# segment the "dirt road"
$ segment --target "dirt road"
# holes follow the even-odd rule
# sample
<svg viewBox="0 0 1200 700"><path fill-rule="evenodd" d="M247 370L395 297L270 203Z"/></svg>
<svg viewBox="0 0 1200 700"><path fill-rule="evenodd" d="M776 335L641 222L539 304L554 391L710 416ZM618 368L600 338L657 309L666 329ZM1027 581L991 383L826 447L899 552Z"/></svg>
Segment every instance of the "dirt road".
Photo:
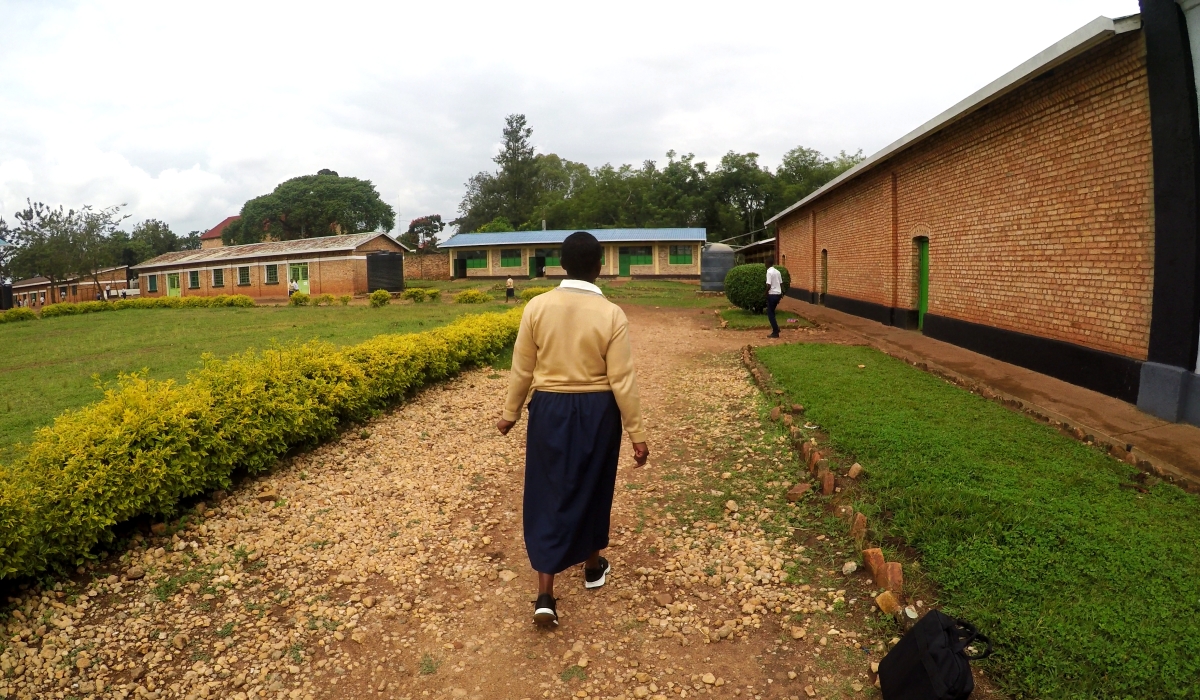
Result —
<svg viewBox="0 0 1200 700"><path fill-rule="evenodd" d="M561 626L551 633L530 624L535 584L520 538L524 421L506 438L493 429L506 386L507 373L480 369L427 392L338 441L288 460L274 474L241 485L227 498L202 504L182 523L161 524L124 554L78 576L76 584L21 597L9 622L0 692L4 697L107 698L669 698L708 695L749 698L877 697L868 668L892 633L871 609L867 578L842 575L842 563L856 558L848 544L818 518L788 526L783 495L799 471L780 437L759 422L764 400L747 380L734 350L764 333L715 330L712 316L688 310L631 308L632 335L653 453L649 467L634 469L627 444L618 479L609 585L586 592L579 566L559 578Z"/></svg>

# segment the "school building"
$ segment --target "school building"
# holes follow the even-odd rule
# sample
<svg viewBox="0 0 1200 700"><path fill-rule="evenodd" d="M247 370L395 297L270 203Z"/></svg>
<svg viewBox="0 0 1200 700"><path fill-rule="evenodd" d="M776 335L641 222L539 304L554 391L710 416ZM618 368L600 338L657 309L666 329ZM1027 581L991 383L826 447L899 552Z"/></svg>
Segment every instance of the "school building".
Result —
<svg viewBox="0 0 1200 700"><path fill-rule="evenodd" d="M1141 15L1094 20L768 220L777 227L777 263L789 268L795 297L898 326L1126 400L1163 419L1200 424L1200 377L1196 376L1200 331L1200 140L1194 61L1200 57L1200 1L1143 0Z"/></svg>
<svg viewBox="0 0 1200 700"><path fill-rule="evenodd" d="M41 276L15 281L12 285L12 302L14 306L38 309L46 305L62 302L80 302L119 298L121 293L136 294L136 289L131 289L128 278L130 274L128 266L118 266L100 270L94 276L73 276L67 279L53 282L48 278Z"/></svg>
<svg viewBox="0 0 1200 700"><path fill-rule="evenodd" d="M142 296L214 296L224 294L242 294L264 300L286 300L290 282L295 281L301 291L311 294L357 295L377 290L400 291L404 286L403 268L405 247L387 233L373 232L357 234L217 247L167 253L132 267Z"/></svg>
<svg viewBox="0 0 1200 700"><path fill-rule="evenodd" d="M579 229L457 234L437 246L449 252L449 273L456 278L505 278L510 276L535 277L562 277L566 274L560 263L561 245L565 238ZM702 250L707 234L704 228L643 228L639 229L585 229L599 240L603 247L602 277L699 279Z"/></svg>

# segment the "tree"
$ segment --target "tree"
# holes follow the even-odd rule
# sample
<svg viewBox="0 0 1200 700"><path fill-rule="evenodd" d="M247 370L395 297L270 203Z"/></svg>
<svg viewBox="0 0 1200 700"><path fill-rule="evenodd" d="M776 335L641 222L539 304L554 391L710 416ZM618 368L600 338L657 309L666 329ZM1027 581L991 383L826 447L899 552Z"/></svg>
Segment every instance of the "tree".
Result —
<svg viewBox="0 0 1200 700"><path fill-rule="evenodd" d="M483 233L500 232L509 232L514 230L513 226L505 217L498 217L489 222L479 227L477 232Z"/></svg>
<svg viewBox="0 0 1200 700"><path fill-rule="evenodd" d="M17 251L17 247L12 240L12 234L5 219L0 216L0 284L11 280L11 272L8 264Z"/></svg>
<svg viewBox="0 0 1200 700"><path fill-rule="evenodd" d="M27 200L27 208L14 215L18 225L11 232L17 251L13 256L11 264L13 278L20 279L41 276L48 278L52 287L74 274L74 258L72 250L71 230L79 216L74 210L67 211L61 206L55 209L41 203L33 203Z"/></svg>
<svg viewBox="0 0 1200 700"><path fill-rule="evenodd" d="M467 191L459 207L460 217L453 222L463 232L477 231L480 226L501 216L524 230L540 226L533 215L541 202L546 183L539 181L541 164L530 141L532 130L527 124L525 115L511 114L506 117L501 151L492 159L499 167L495 173L479 172L466 183Z"/></svg>
<svg viewBox="0 0 1200 700"><path fill-rule="evenodd" d="M399 237L400 242L416 252L422 254L430 254L438 252L437 247L437 238L445 226L440 215L434 214L411 220L407 231Z"/></svg>
<svg viewBox="0 0 1200 700"><path fill-rule="evenodd" d="M322 170L317 174L292 178L278 185L272 193L255 198L245 203L240 212L241 217L226 228L222 237L225 244L230 245L268 240L290 240L379 230L391 231L395 224L395 213L391 206L383 202L373 184L368 180L340 176L332 170Z"/></svg>
<svg viewBox="0 0 1200 700"><path fill-rule="evenodd" d="M772 190L773 180L771 173L757 163L758 153L738 154L730 150L721 160L715 175L716 198L722 204L731 208L736 216L737 224L726 223L726 233L730 233L729 228L739 228L733 234L747 234L741 243L751 243L754 239L754 233L765 229L764 212Z"/></svg>
<svg viewBox="0 0 1200 700"><path fill-rule="evenodd" d="M111 238L119 229L120 224L127 216L120 214L120 207L116 206L95 210L85 205L71 223L71 246L73 262L71 271L73 275L90 278L94 282L96 291L102 288L98 274L103 269L115 266L118 261L113 254Z"/></svg>

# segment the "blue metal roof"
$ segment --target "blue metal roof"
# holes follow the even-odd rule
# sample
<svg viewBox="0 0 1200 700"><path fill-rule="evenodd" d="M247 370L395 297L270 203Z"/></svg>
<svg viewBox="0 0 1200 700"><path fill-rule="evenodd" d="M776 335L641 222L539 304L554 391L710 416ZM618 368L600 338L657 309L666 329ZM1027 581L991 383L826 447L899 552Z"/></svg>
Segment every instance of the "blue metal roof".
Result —
<svg viewBox="0 0 1200 700"><path fill-rule="evenodd" d="M437 244L439 248L479 247L507 245L561 244L567 236L579 230L584 230L592 234L602 243L633 242L707 242L706 228L629 228L627 229L587 229L545 230L456 234L445 241Z"/></svg>

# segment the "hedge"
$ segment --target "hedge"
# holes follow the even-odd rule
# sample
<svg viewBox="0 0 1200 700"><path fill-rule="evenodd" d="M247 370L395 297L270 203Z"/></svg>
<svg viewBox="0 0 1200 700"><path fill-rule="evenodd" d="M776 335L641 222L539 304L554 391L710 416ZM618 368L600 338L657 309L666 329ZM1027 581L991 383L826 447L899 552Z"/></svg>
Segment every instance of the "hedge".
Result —
<svg viewBox="0 0 1200 700"><path fill-rule="evenodd" d="M135 298L110 301L91 301L76 303L67 302L51 304L42 308L41 313L42 318L131 309L172 308L255 307L254 299L245 295L218 295L210 297L177 297Z"/></svg>
<svg viewBox="0 0 1200 700"><path fill-rule="evenodd" d="M736 306L754 313L761 313L767 306L766 287L766 264L754 263L735 266L727 274L724 282L726 295L730 302ZM790 286L790 275L786 268L776 265L782 276L782 291L786 294Z"/></svg>
<svg viewBox="0 0 1200 700"><path fill-rule="evenodd" d="M36 320L38 317L32 310L24 307L16 307L0 313L0 323L7 323L30 320Z"/></svg>
<svg viewBox="0 0 1200 700"><path fill-rule="evenodd" d="M528 301L539 295L553 290L555 287L528 287L521 291L520 298L524 301Z"/></svg>
<svg viewBox="0 0 1200 700"><path fill-rule="evenodd" d="M308 293L299 291L295 291L288 297L288 306L309 306L311 299Z"/></svg>
<svg viewBox="0 0 1200 700"><path fill-rule="evenodd" d="M402 299L410 300L416 303L421 303L427 300L436 301L440 298L440 290L435 288L429 288L409 287L401 295Z"/></svg>
<svg viewBox="0 0 1200 700"><path fill-rule="evenodd" d="M235 469L260 474L291 450L331 439L345 422L362 420L420 388L453 375L464 366L488 362L514 341L520 321L519 309L505 313L468 316L441 328L417 334L382 335L357 345L339 349L319 341L258 352L251 351L222 360L207 354L185 384L126 375L95 404L60 415L51 426L38 429L26 454L14 463L0 466L0 578L32 575L85 561L97 547L113 540L112 526L137 516L170 514L181 499L228 486Z"/></svg>
<svg viewBox="0 0 1200 700"><path fill-rule="evenodd" d="M460 304L473 304L486 303L492 301L492 297L486 293L482 291L474 289L468 289L457 293L454 297L454 302Z"/></svg>
<svg viewBox="0 0 1200 700"><path fill-rule="evenodd" d="M370 307L377 308L390 304L391 299L391 295L387 290L379 289L371 293L368 298L369 300Z"/></svg>

